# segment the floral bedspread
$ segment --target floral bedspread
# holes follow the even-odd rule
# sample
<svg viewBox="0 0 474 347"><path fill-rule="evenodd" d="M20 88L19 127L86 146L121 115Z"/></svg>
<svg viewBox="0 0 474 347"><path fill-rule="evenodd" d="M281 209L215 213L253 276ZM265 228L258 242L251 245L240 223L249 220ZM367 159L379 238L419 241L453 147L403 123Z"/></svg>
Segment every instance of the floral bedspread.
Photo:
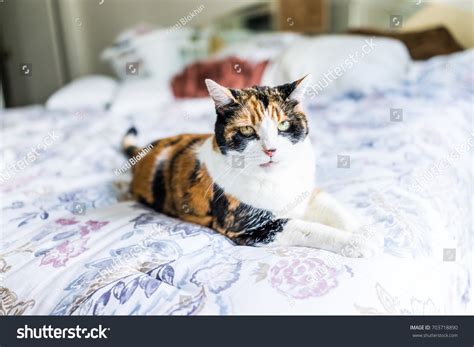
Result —
<svg viewBox="0 0 474 347"><path fill-rule="evenodd" d="M298 247L258 248L237 246L212 230L161 215L131 200L127 190L130 174L115 174L125 163L119 144L124 131L133 123L140 129L143 142L182 132L211 132L214 119L211 102L207 100L167 101L157 110L118 117L111 113L82 110L68 113L47 111L41 106L8 110L1 114L2 130L0 181L1 200L0 287L0 314L100 315L105 314L391 314L472 314L473 223L472 218L472 149L474 138L472 125L474 86L473 50L414 64L402 86L369 95L351 94L306 100L312 138L317 152L318 184L358 211L375 231L385 236L384 253L372 259L349 259L321 250Z"/></svg>

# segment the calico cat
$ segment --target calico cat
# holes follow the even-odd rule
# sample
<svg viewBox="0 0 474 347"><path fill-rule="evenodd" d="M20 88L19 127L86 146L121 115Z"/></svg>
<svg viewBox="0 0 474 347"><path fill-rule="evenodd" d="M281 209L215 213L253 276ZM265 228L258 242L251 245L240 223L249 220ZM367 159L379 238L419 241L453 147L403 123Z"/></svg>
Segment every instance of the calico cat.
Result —
<svg viewBox="0 0 474 347"><path fill-rule="evenodd" d="M209 227L229 238L239 245L264 246L286 245L313 247L341 253L346 256L361 257L373 255L379 246L370 238L364 237L358 230L360 226L353 216L331 196L315 187L315 161L306 117L300 105L304 90L303 78L294 82L274 87L256 87L241 89L226 88L209 79L205 81L210 95L214 102L217 117L213 134L184 134L158 140L152 143L153 148L134 165L131 192L135 198L159 212L190 222ZM135 145L136 130L132 127L123 139L123 149L130 158L139 154L140 148Z"/></svg>

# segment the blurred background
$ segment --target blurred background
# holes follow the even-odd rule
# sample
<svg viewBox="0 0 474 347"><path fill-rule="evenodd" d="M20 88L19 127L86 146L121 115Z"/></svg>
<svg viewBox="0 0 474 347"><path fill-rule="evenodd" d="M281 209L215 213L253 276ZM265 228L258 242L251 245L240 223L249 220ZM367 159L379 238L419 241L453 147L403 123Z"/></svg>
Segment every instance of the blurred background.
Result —
<svg viewBox="0 0 474 347"><path fill-rule="evenodd" d="M0 48L1 90L0 107L11 107L45 102L52 93L74 79L91 74L103 74L125 79L130 75L124 69L126 62L135 61L143 65L140 74L167 80L188 64L218 53L230 45L243 44L256 33L281 32L296 33L307 35L318 35L326 33L345 33L353 29L366 29L399 33L441 25L448 30L455 42L465 48L474 47L473 10L473 1L419 0L383 1L371 0L241 0L235 1L203 0L0 0L1 24ZM141 60L152 60L157 64L150 66ZM271 40L262 40L271 47Z"/></svg>

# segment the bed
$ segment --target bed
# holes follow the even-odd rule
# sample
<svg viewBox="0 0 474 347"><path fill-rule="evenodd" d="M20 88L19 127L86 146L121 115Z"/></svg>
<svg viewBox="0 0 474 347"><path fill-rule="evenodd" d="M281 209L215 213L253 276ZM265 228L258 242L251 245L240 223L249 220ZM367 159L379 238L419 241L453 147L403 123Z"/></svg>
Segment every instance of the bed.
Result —
<svg viewBox="0 0 474 347"><path fill-rule="evenodd" d="M1 150L4 162L1 175L0 314L13 315L271 315L349 315L372 314L446 315L474 313L472 301L473 237L472 147L474 143L472 122L474 87L474 49L411 64L409 72L398 85L371 93L348 93L324 95L304 100L311 128L310 135L316 148L318 185L354 209L368 221L370 228L384 235L384 252L372 259L352 259L321 250L298 247L257 248L238 246L212 230L162 215L130 199L128 192L130 171L120 172L126 161L120 150L120 139L131 124L137 125L143 145L157 138L185 132L212 132L214 120L213 104L208 98L178 100L164 96L156 109L121 112L82 110L56 111L39 106L5 110L1 116L3 126ZM350 155L350 167L336 167L339 155Z"/></svg>

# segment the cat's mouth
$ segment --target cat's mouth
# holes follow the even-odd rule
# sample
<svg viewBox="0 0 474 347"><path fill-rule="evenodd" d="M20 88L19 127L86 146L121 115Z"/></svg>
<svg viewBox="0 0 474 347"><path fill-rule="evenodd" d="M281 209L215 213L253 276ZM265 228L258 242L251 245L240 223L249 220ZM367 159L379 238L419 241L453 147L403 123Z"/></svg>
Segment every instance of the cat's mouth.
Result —
<svg viewBox="0 0 474 347"><path fill-rule="evenodd" d="M276 162L271 160L267 162L262 164L259 164L260 167L264 168L268 168L272 167L278 163Z"/></svg>

